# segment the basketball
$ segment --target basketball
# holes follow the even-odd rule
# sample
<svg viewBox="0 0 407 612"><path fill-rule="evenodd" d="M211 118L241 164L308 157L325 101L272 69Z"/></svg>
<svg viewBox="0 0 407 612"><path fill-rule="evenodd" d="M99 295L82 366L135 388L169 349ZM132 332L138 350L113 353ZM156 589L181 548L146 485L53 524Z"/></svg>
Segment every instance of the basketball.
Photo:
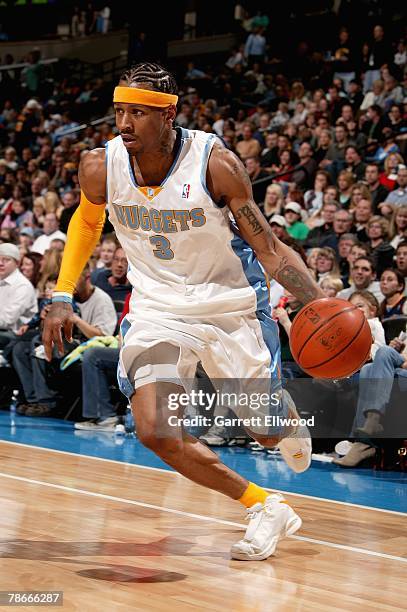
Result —
<svg viewBox="0 0 407 612"><path fill-rule="evenodd" d="M362 311L347 301L335 298L322 298L309 303L300 310L292 323L290 335L290 346L293 357L302 369L310 375L317 378L332 379L344 378L358 371L368 358L370 353L372 342L372 335L370 327Z"/></svg>

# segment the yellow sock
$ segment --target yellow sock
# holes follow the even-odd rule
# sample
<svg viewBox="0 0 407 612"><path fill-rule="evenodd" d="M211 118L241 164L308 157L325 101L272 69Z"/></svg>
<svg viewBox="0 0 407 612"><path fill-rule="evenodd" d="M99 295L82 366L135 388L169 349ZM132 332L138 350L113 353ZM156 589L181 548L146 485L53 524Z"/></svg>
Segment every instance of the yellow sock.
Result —
<svg viewBox="0 0 407 612"><path fill-rule="evenodd" d="M241 503L248 508L259 502L263 504L270 493L257 485L249 481L249 484L243 495L237 500Z"/></svg>

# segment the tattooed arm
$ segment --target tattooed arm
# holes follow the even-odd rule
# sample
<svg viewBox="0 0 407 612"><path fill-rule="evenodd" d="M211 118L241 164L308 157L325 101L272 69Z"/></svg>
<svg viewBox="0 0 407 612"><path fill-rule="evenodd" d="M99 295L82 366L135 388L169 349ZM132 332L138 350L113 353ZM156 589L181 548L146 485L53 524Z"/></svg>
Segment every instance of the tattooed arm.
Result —
<svg viewBox="0 0 407 612"><path fill-rule="evenodd" d="M252 247L267 273L274 278L298 299L301 303L305 304L315 299L325 297L313 278L310 272L296 252L280 241L272 232L270 226L253 200L251 181L241 161L230 151L220 145L215 145L209 161L207 175L207 186L215 202L223 202L229 207L233 214L243 239Z"/></svg>

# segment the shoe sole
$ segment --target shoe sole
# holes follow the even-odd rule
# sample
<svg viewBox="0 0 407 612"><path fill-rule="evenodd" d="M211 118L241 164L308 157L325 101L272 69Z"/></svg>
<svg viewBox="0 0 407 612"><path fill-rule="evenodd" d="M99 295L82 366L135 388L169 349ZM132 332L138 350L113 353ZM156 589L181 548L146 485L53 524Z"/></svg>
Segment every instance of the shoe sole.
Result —
<svg viewBox="0 0 407 612"><path fill-rule="evenodd" d="M299 437L297 438L303 440L310 439L309 460L306 467L301 467L301 469L296 469L294 466L297 464L292 460L296 458L291 453L287 452L287 458L285 455L285 451L281 449L281 446L278 447L280 451L281 455L286 463L290 469L296 473L302 473L306 471L310 467L312 459L312 445L311 436L308 429L305 425L298 428L307 433L308 435ZM291 397L292 404L289 409L291 418L294 418L300 420L300 416L293 401ZM300 449L301 454L304 455L303 451ZM280 443L284 441L284 438ZM290 438L290 436L287 437Z"/></svg>
<svg viewBox="0 0 407 612"><path fill-rule="evenodd" d="M270 543L263 552L250 555L245 554L237 552L233 554L233 546L232 549L232 559L236 560L249 561L257 561L264 560L270 557L274 552L277 546L278 542L286 537L290 536L294 534L301 528L302 524L302 519L298 515L294 513L294 516L287 522L286 529L285 533L278 536L277 542L271 541Z"/></svg>
<svg viewBox="0 0 407 612"><path fill-rule="evenodd" d="M91 427L81 428L75 427L74 430L77 431L84 431L99 432L103 433L110 432L115 432L115 427L109 427L111 428L105 427L106 428L96 427Z"/></svg>
<svg viewBox="0 0 407 612"><path fill-rule="evenodd" d="M199 442L200 441L208 446L220 447L229 445L227 440L220 441L216 441L213 439L208 439L208 440L204 438L199 438Z"/></svg>

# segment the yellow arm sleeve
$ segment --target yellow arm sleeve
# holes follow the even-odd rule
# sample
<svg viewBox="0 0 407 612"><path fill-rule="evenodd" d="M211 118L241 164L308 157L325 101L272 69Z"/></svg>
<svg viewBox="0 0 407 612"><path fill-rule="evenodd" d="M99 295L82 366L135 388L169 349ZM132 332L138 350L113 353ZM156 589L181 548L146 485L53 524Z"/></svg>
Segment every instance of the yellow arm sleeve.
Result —
<svg viewBox="0 0 407 612"><path fill-rule="evenodd" d="M80 204L71 219L67 234L67 239L60 271L55 291L73 294L78 280L81 273L92 254L100 238L105 220L105 206L92 204L81 190L81 195Z"/></svg>

